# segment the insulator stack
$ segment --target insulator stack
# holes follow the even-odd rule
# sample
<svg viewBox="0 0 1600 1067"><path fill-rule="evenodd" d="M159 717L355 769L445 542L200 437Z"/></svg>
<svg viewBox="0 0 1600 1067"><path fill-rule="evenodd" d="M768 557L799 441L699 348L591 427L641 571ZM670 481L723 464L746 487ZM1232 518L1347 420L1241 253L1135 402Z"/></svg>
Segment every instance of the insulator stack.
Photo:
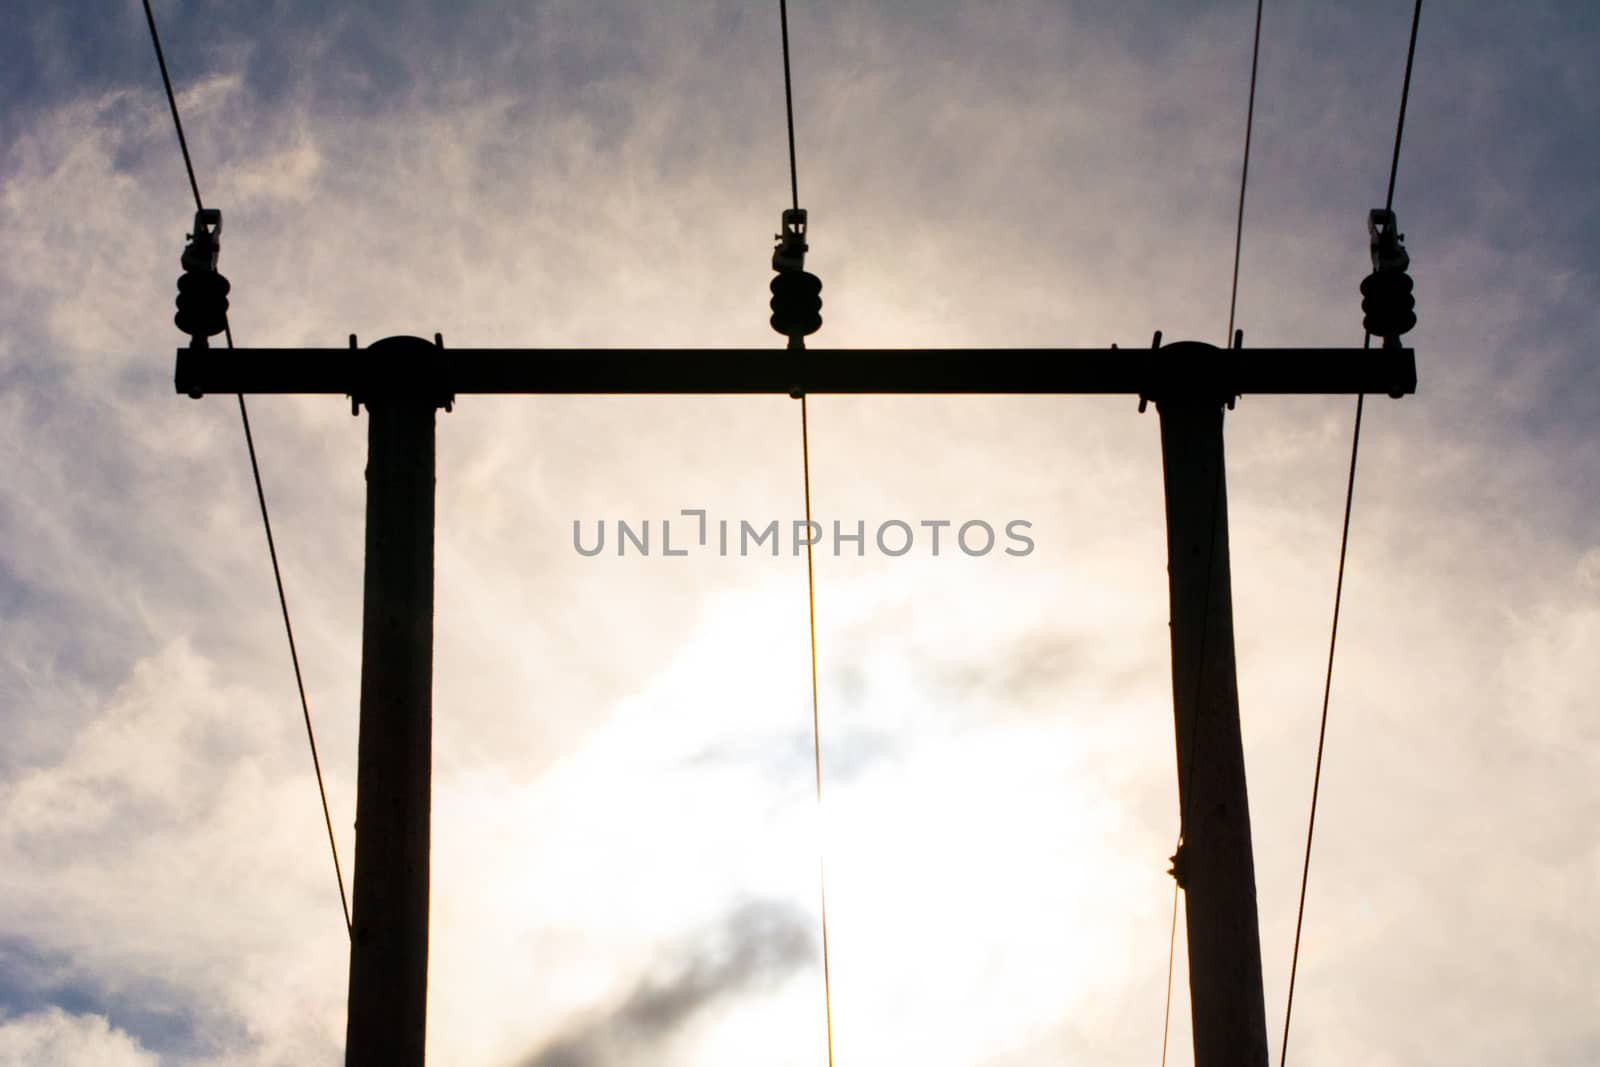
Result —
<svg viewBox="0 0 1600 1067"><path fill-rule="evenodd" d="M1414 312L1413 281L1404 270L1380 270L1368 275L1360 285L1365 330L1372 335L1386 340L1395 339L1412 329L1418 321Z"/></svg>
<svg viewBox="0 0 1600 1067"><path fill-rule="evenodd" d="M230 282L215 269L220 250L221 212L215 209L203 209L196 212L194 229L180 259L185 273L179 278L174 322L181 331L192 336L194 347L207 347L207 339L226 330Z"/></svg>
<svg viewBox="0 0 1600 1067"><path fill-rule="evenodd" d="M227 295L231 287L228 279L214 271L191 271L183 274L178 280L177 311L174 320L179 330L199 340L211 337L224 332L227 322L226 316L229 305Z"/></svg>
<svg viewBox="0 0 1600 1067"><path fill-rule="evenodd" d="M770 321L772 328L780 334L791 337L815 333L822 326L820 292L822 284L817 276L805 271L786 270L778 273L770 282L772 315Z"/></svg>
<svg viewBox="0 0 1600 1067"><path fill-rule="evenodd" d="M1383 338L1386 346L1398 346L1400 335L1412 329L1417 323L1412 280L1408 273L1409 255L1403 244L1404 236L1398 232L1396 215L1389 209L1372 209L1368 220L1373 271L1360 284L1365 330L1371 335Z"/></svg>

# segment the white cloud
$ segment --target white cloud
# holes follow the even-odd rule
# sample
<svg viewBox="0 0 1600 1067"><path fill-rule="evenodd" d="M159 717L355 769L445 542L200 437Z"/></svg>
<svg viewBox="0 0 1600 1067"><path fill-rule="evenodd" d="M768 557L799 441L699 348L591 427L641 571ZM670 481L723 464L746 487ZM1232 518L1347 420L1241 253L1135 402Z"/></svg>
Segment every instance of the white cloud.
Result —
<svg viewBox="0 0 1600 1067"><path fill-rule="evenodd" d="M154 1067L161 1061L126 1033L110 1026L102 1015L69 1015L56 1007L22 1017L0 1020L0 1063L10 1067L32 1067L48 1063L55 1067Z"/></svg>

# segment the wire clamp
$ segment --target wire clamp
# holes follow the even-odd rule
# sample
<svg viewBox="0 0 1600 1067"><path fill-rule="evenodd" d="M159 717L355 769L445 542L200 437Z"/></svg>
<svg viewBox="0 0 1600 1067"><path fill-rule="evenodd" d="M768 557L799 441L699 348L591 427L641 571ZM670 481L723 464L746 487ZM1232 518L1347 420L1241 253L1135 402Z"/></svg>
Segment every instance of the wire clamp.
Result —
<svg viewBox="0 0 1600 1067"><path fill-rule="evenodd" d="M769 321L774 330L790 339L791 347L803 347L803 337L817 331L822 324L820 291L823 285L819 278L803 269L805 255L808 250L806 239L807 214L805 209L793 208L782 211L782 233L775 235L777 244L772 257L772 266L777 273L769 285L772 296L769 304L772 314Z"/></svg>
<svg viewBox="0 0 1600 1067"><path fill-rule="evenodd" d="M782 212L782 231L773 237L778 243L772 258L772 269L776 271L801 271L804 267L804 257L809 248L806 241L807 211L802 208L789 208Z"/></svg>
<svg viewBox="0 0 1600 1067"><path fill-rule="evenodd" d="M185 236L188 241L181 258L181 265L185 271L216 271L220 248L220 237L222 230L222 215L218 208L196 210L192 233Z"/></svg>
<svg viewBox="0 0 1600 1067"><path fill-rule="evenodd" d="M1403 245L1404 235L1398 232L1396 215L1391 209L1373 209L1369 212L1368 223L1372 267L1375 272L1389 270L1406 271L1409 267L1409 256Z"/></svg>

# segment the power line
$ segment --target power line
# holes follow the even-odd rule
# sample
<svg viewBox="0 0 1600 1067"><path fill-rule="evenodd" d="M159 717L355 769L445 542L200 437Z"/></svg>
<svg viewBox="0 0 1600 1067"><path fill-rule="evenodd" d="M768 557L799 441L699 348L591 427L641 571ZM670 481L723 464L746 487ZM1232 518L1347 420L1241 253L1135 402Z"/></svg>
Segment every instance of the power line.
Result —
<svg viewBox="0 0 1600 1067"><path fill-rule="evenodd" d="M1395 140L1386 198L1386 211L1392 209L1402 139L1416 46L1421 4L1421 0L1416 0L1411 28L1399 110L1397 119Z"/></svg>
<svg viewBox="0 0 1600 1067"><path fill-rule="evenodd" d="M809 436L806 397L802 392L799 397L801 419L804 507L808 535L806 547L808 610L814 756L815 788L819 820L822 814L819 695L816 636L813 549L811 542L812 516L809 471ZM792 205L798 212L799 206L793 100L786 0L780 0L780 17ZM831 1020L831 984L826 897L825 856L819 848L819 890L827 1057L829 1066L833 1064ZM803 335L795 334L790 337L790 349L804 349Z"/></svg>
<svg viewBox="0 0 1600 1067"><path fill-rule="evenodd" d="M1280 1056L1280 1067L1285 1063L1305 905L1312 840L1323 759L1333 664L1345 566L1364 396L1358 397L1341 539L1332 625L1330 635L1330 646L1313 779L1312 799L1308 824L1289 981L1286 1002L1285 1023Z"/></svg>
<svg viewBox="0 0 1600 1067"><path fill-rule="evenodd" d="M1213 483L1211 529L1207 556L1205 591L1202 601L1201 633L1192 706L1194 711L1186 764L1180 771L1180 829L1174 852L1173 878L1178 882L1180 875L1179 859L1184 839L1188 801L1195 791L1192 778L1198 765L1197 760L1205 659L1205 646L1210 627L1210 602L1222 486L1222 460L1219 454ZM1234 344L1234 326L1242 245L1242 232L1259 58L1263 0L1258 0L1253 33L1251 72L1247 104L1247 118L1236 222L1236 235L1229 309L1227 344ZM1169 955L1166 999L1163 1020L1162 1066L1165 1067L1167 1055L1179 885L1175 883L1172 921L1169 936Z"/></svg>
<svg viewBox="0 0 1600 1067"><path fill-rule="evenodd" d="M1234 325L1242 242L1242 229L1253 123L1253 112L1256 90L1263 0L1258 0L1255 22L1250 82L1247 109L1247 121L1236 226L1236 235L1227 338L1230 345L1234 336Z"/></svg>
<svg viewBox="0 0 1600 1067"><path fill-rule="evenodd" d="M807 533L806 556L815 785L818 816L822 817L822 778L820 744L819 694L815 614L815 599L811 497L809 473L809 433L806 395L799 392L801 423L804 507ZM799 211L794 114L786 0L779 0L792 206ZM819 849L819 890L827 1060L829 1067L833 1064L831 1016L831 984L826 897L825 854ZM789 335L790 350L804 350L804 333L797 332Z"/></svg>
<svg viewBox="0 0 1600 1067"><path fill-rule="evenodd" d="M807 577L814 753L816 795L819 815L822 810L818 681L816 642L813 554L811 541L812 519L809 473L809 454L806 398L801 394L802 450L805 517L807 533ZM831 1037L831 1003L824 858L819 851L819 891L821 906L821 924L828 1062L831 1067L833 1060Z"/></svg>
<svg viewBox="0 0 1600 1067"><path fill-rule="evenodd" d="M1166 1005L1164 1012L1162 1043L1162 1064L1165 1065L1168 1045L1171 997L1175 955L1175 935L1178 911L1179 889L1175 879L1174 886L1171 925L1169 936L1169 954L1166 985Z"/></svg>
<svg viewBox="0 0 1600 1067"><path fill-rule="evenodd" d="M270 559L310 749L348 936L353 936L353 928L339 861L329 806L320 765L306 692L272 528L259 464L244 396L238 393L237 399ZM142 0L152 41L197 211L204 208L153 12L149 0ZM225 325L224 330L228 348L234 348L231 328Z"/></svg>
<svg viewBox="0 0 1600 1067"><path fill-rule="evenodd" d="M1305 906L1316 812L1324 750L1344 574L1345 569L1364 400L1364 394L1358 394L1341 537L1325 684L1320 720L1311 799L1286 1004L1284 1029L1280 1054L1280 1067L1285 1065ZM1422 0L1415 1L1386 197L1386 210L1392 210L1394 192L1413 67ZM1363 348L1370 348L1371 334L1365 333Z"/></svg>
<svg viewBox="0 0 1600 1067"><path fill-rule="evenodd" d="M143 5L168 102L174 122L179 143L188 178L193 194L197 210L203 210L203 205L172 85L164 57L156 24L149 0L143 0Z"/></svg>
<svg viewBox="0 0 1600 1067"><path fill-rule="evenodd" d="M307 735L326 826L348 936L354 936L348 902L343 884L329 807L318 756L306 692L277 554L252 433L243 394L237 398L276 586ZM228 339L230 349L232 345L231 334Z"/></svg>
<svg viewBox="0 0 1600 1067"><path fill-rule="evenodd" d="M792 198L794 207L797 211L799 207L792 87L791 80L786 0L780 0L780 20L781 26L788 141Z"/></svg>

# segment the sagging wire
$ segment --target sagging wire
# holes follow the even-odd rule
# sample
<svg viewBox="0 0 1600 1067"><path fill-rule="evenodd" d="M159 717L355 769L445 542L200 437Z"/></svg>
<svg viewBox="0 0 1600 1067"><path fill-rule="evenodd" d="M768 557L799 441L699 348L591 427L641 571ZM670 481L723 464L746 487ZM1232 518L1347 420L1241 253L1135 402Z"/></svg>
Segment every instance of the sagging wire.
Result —
<svg viewBox="0 0 1600 1067"><path fill-rule="evenodd" d="M804 337L821 327L820 279L804 270L804 257L809 248L806 238L808 214L799 206L792 81L786 0L779 1L791 197L791 207L782 213L782 228L771 260L776 274L769 285L772 293L770 325L788 338L789 351L804 352ZM803 387L797 384L790 394L800 401L804 507L807 533L806 556L815 785L818 816L822 817L822 784L814 574L811 495L809 471L809 431L807 402ZM827 1059L832 1067L831 981L826 896L825 854L819 847L819 895Z"/></svg>
<svg viewBox="0 0 1600 1067"><path fill-rule="evenodd" d="M1280 1067L1285 1066L1305 907L1317 804L1319 794L1343 585L1346 562L1365 394L1358 394L1341 536L1325 683L1320 719L1311 798L1285 1012L1285 1020L1280 1053ZM1415 0L1384 210L1391 226L1393 222L1393 202L1416 47L1422 0ZM1370 348L1372 332L1364 333L1363 348Z"/></svg>
<svg viewBox="0 0 1600 1067"><path fill-rule="evenodd" d="M237 401L282 616L323 812L347 935L353 938L353 929L319 757L280 564L276 548L256 449L244 395L237 393ZM197 212L197 235L200 231L199 216L206 214L150 1L143 0L143 7ZM223 329L229 350L234 347L231 329L224 320Z"/></svg>

